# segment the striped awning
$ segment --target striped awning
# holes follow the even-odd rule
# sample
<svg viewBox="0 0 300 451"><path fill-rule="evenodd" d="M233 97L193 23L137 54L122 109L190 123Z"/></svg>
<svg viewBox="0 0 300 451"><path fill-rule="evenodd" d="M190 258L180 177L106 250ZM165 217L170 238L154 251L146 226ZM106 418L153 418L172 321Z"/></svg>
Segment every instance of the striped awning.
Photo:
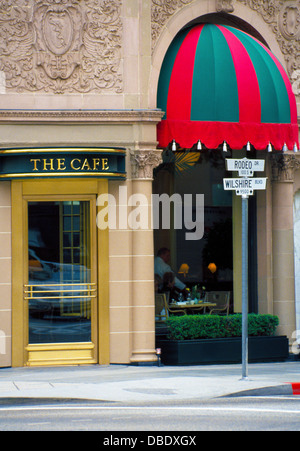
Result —
<svg viewBox="0 0 300 451"><path fill-rule="evenodd" d="M169 48L164 59L159 80L157 106L166 113L158 128L158 139L160 147L166 147L173 139L182 147L191 148L199 139L207 148L215 149L225 141L232 149L241 149L249 142L258 150L266 149L269 143L277 150L281 150L285 144L292 150L296 144L299 149L296 100L288 77L281 64L268 48L247 33L229 26L209 24L201 24L182 30L175 38Z"/></svg>

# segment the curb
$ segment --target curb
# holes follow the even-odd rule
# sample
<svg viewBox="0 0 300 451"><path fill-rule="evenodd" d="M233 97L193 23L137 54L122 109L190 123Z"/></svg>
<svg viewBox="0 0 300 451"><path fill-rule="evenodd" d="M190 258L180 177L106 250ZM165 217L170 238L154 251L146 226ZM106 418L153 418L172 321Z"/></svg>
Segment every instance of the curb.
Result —
<svg viewBox="0 0 300 451"><path fill-rule="evenodd" d="M225 397L233 397L264 396L285 396L300 395L300 383L286 383L281 385L275 386L266 387L255 389L246 390L228 395L223 396Z"/></svg>

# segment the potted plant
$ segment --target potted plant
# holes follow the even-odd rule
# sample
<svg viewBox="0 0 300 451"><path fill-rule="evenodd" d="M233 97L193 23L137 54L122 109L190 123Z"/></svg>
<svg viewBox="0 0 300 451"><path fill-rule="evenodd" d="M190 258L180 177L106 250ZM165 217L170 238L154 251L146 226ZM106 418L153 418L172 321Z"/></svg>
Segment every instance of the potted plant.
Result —
<svg viewBox="0 0 300 451"><path fill-rule="evenodd" d="M166 321L167 331L167 337L157 337L157 347L161 348L161 358L163 364L180 365L224 363L240 363L242 359L242 347L241 343L242 327L242 314L224 316L212 315L187 315L179 317L171 317ZM249 362L276 361L283 361L287 359L289 354L288 347L288 338L284 336L276 336L275 332L279 322L277 316L268 315L248 314Z"/></svg>

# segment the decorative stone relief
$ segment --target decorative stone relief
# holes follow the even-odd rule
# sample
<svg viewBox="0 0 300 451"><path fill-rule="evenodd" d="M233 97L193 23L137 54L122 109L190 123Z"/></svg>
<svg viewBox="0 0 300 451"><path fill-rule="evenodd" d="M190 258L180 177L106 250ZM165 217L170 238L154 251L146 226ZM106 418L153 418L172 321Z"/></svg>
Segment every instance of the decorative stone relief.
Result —
<svg viewBox="0 0 300 451"><path fill-rule="evenodd" d="M158 166L162 163L162 152L159 150L139 150L135 149L130 151L131 160L132 178L135 179L153 179L153 169Z"/></svg>
<svg viewBox="0 0 300 451"><path fill-rule="evenodd" d="M259 13L268 25L269 24L272 30L275 35L279 45L287 63L287 67L289 75L295 86L299 86L299 73L297 72L300 68L300 0L237 0ZM300 93L295 92L296 95Z"/></svg>
<svg viewBox="0 0 300 451"><path fill-rule="evenodd" d="M295 95L298 96L300 95L300 69L294 70L291 76L292 88Z"/></svg>
<svg viewBox="0 0 300 451"><path fill-rule="evenodd" d="M279 22L280 30L285 39L290 40L299 38L300 32L300 20L299 3L298 5L293 1L286 2L279 15Z"/></svg>
<svg viewBox="0 0 300 451"><path fill-rule="evenodd" d="M193 3L194 0L152 0L152 13L151 11L152 19L152 40L153 48L160 34L162 29L167 22L169 18L173 16L173 14L177 12L180 8L188 4Z"/></svg>
<svg viewBox="0 0 300 451"><path fill-rule="evenodd" d="M122 92L123 87L122 83L121 62L122 29L121 12L122 0L2 0L0 4L0 72L5 74L6 91L23 92L48 92L57 94L70 93L85 93L93 91L101 92L105 91Z"/></svg>
<svg viewBox="0 0 300 451"><path fill-rule="evenodd" d="M298 168L300 168L300 159L296 155L290 154L271 154L272 178L273 181L282 182L294 182L294 171Z"/></svg>
<svg viewBox="0 0 300 451"><path fill-rule="evenodd" d="M216 0L216 11L218 12L222 12L231 13L234 11L233 0Z"/></svg>

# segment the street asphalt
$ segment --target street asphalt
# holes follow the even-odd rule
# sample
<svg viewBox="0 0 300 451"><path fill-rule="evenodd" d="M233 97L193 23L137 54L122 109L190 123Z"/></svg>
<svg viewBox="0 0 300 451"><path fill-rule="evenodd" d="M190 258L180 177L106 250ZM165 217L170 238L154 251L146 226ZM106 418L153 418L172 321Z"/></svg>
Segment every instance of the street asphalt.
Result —
<svg viewBox="0 0 300 451"><path fill-rule="evenodd" d="M140 403L186 401L198 399L208 399L222 396L267 395L296 395L298 390L300 395L300 361L289 361L280 363L271 363L249 364L248 369L248 379L242 378L242 365L177 366L128 366L124 365L52 367L29 368L0 368L0 406L9 399L19 398L58 399L82 399L109 402Z"/></svg>

